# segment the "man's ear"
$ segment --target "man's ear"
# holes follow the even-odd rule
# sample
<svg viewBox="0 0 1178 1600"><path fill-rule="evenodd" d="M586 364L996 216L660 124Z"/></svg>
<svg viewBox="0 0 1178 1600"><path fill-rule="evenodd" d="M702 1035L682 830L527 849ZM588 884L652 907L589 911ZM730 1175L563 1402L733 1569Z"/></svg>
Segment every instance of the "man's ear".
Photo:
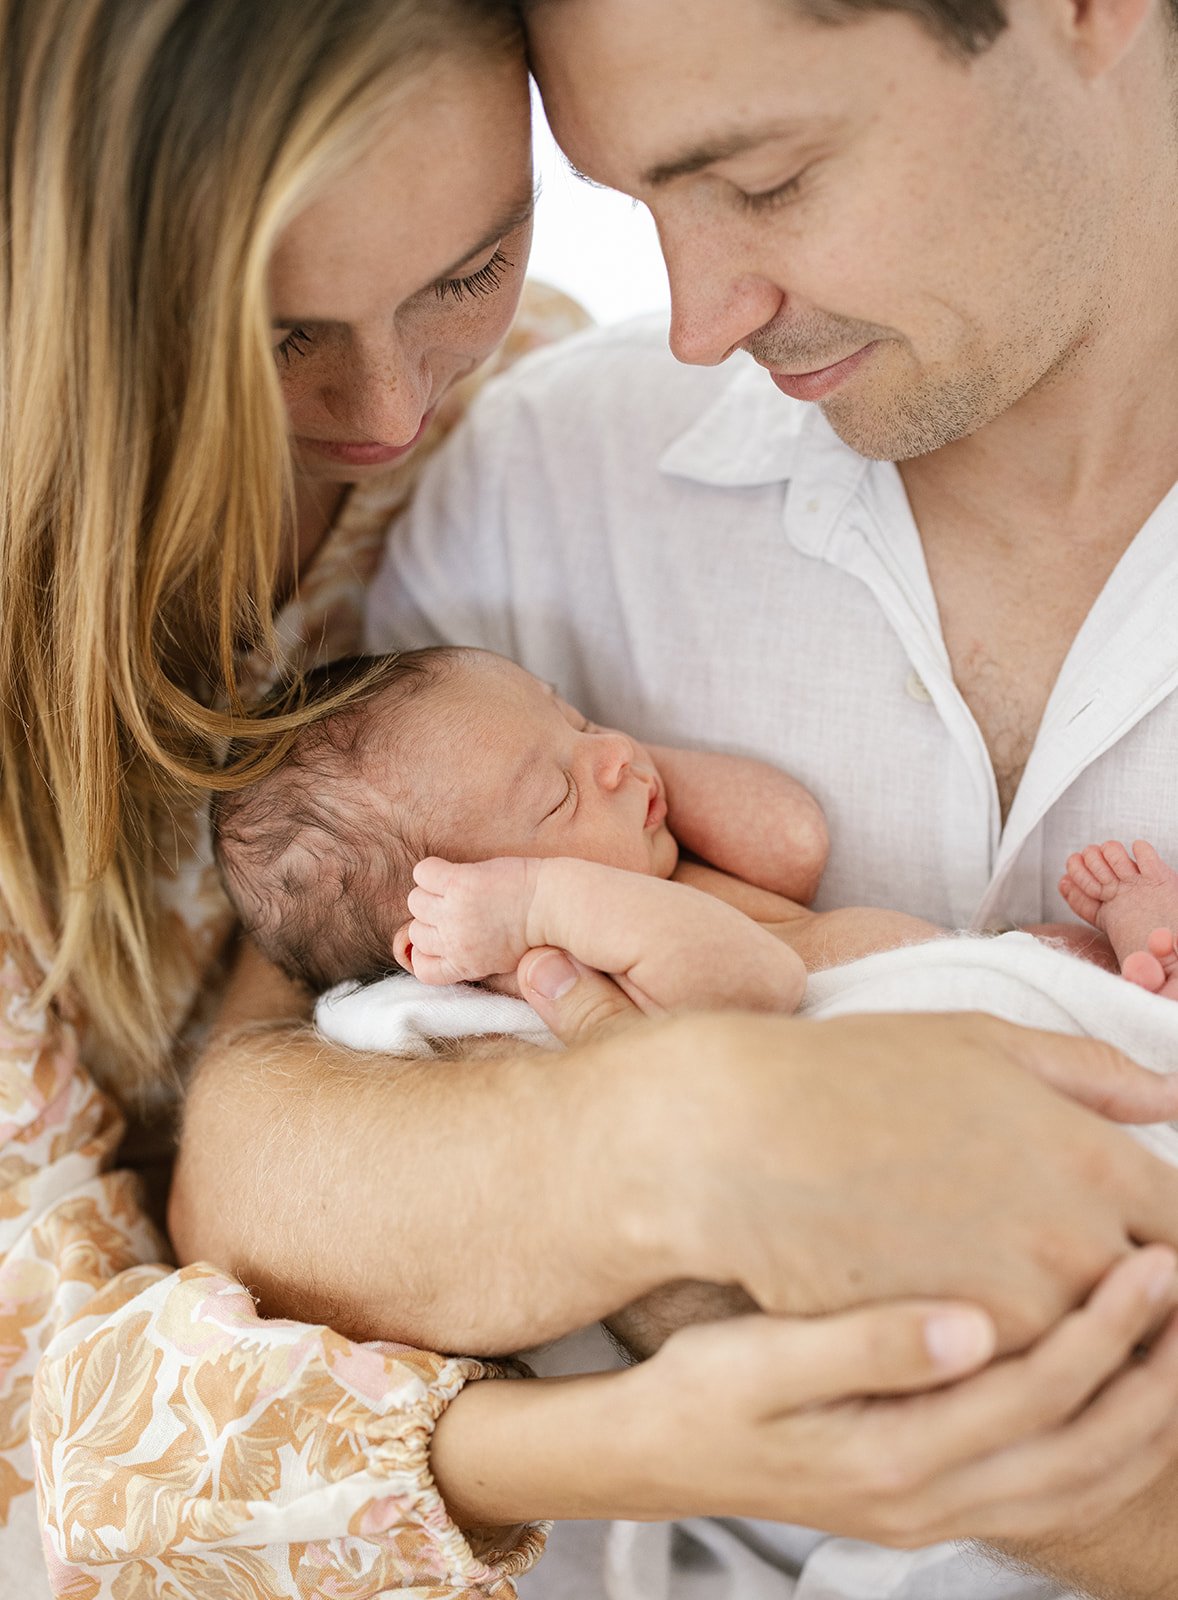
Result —
<svg viewBox="0 0 1178 1600"><path fill-rule="evenodd" d="M413 967L413 948L409 933L411 922L405 922L397 929L393 939L393 955L398 964L408 972L415 975Z"/></svg>
<svg viewBox="0 0 1178 1600"><path fill-rule="evenodd" d="M1061 0L1068 13L1068 30L1085 74L1093 78L1102 76L1116 67L1132 48L1158 6L1158 0Z"/></svg>

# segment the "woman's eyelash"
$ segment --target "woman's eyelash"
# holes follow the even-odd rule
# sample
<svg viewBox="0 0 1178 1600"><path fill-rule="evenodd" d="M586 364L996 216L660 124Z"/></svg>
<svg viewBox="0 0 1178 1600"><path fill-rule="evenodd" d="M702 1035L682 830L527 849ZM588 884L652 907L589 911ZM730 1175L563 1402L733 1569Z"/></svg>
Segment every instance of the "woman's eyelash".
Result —
<svg viewBox="0 0 1178 1600"><path fill-rule="evenodd" d="M435 286L435 291L440 301L450 297L457 301L463 300L467 295L486 296L496 291L500 286L506 272L511 270L514 265L501 250L496 250L488 262L477 271L465 277L440 280Z"/></svg>
<svg viewBox="0 0 1178 1600"><path fill-rule="evenodd" d="M753 194L740 191L741 206L746 210L755 213L770 210L794 197L799 190L805 169L784 183L769 191Z"/></svg>
<svg viewBox="0 0 1178 1600"><path fill-rule="evenodd" d="M304 327L295 327L290 330L286 336L275 348L275 357L282 359L284 365L289 365L292 356L303 356L314 343L314 335Z"/></svg>

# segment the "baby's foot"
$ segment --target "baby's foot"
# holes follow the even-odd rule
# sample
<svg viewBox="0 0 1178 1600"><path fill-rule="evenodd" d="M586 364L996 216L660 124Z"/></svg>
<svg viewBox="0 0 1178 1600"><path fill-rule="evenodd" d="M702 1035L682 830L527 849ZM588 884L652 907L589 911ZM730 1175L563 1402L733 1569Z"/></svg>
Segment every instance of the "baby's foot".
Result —
<svg viewBox="0 0 1178 1600"><path fill-rule="evenodd" d="M1116 840L1070 855L1059 887L1062 896L1076 914L1108 936L1126 978L1168 998L1178 998L1178 963L1172 930L1178 927L1178 876L1146 841L1135 841L1132 855Z"/></svg>
<svg viewBox="0 0 1178 1600"><path fill-rule="evenodd" d="M414 869L415 886L407 900L413 920L408 926L409 957L414 975L428 984L445 984L474 981L513 971L529 946L526 924L542 863L533 859L507 857L474 864L454 864L435 857L421 861Z"/></svg>
<svg viewBox="0 0 1178 1600"><path fill-rule="evenodd" d="M1122 968L1122 976L1144 988L1169 998L1178 998L1178 953L1173 932L1168 928L1158 928L1149 935L1146 950L1133 952L1126 959Z"/></svg>

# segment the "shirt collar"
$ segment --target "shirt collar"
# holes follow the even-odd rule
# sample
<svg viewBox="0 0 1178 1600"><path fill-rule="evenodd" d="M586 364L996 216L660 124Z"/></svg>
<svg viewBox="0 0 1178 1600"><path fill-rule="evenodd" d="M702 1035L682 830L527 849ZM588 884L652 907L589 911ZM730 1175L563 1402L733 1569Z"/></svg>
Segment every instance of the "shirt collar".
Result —
<svg viewBox="0 0 1178 1600"><path fill-rule="evenodd" d="M773 385L770 376L745 355L733 357L738 369L720 395L666 449L658 462L662 473L713 487L750 488L789 484L785 515L787 535L797 547L816 553L825 546L848 503L873 465L840 440L817 406L785 396Z"/></svg>

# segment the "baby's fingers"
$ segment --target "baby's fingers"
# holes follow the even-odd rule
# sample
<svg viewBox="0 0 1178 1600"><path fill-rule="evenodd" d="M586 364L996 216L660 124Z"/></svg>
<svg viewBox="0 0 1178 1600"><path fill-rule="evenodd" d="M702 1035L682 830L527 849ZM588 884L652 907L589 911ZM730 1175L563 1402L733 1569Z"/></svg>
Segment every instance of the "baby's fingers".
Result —
<svg viewBox="0 0 1178 1600"><path fill-rule="evenodd" d="M418 887L410 891L406 903L411 916L421 923L434 927L438 926L445 904L443 896L425 888Z"/></svg>
<svg viewBox="0 0 1178 1600"><path fill-rule="evenodd" d="M443 895L449 886L454 872L454 864L436 856L426 858L418 862L413 869L413 881L422 888L436 895Z"/></svg>
<svg viewBox="0 0 1178 1600"><path fill-rule="evenodd" d="M435 928L416 920L407 925L404 959L415 977L421 982L431 985L446 985L457 981L450 963L444 956L442 943Z"/></svg>

